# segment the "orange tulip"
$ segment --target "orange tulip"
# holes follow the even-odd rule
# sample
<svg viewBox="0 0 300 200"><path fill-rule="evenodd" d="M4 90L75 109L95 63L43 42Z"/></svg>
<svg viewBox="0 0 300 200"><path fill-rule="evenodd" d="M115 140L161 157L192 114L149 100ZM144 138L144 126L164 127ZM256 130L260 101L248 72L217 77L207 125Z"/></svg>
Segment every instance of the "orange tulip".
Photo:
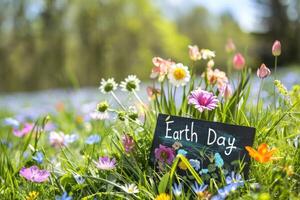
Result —
<svg viewBox="0 0 300 200"><path fill-rule="evenodd" d="M276 149L273 149L269 150L268 145L264 143L259 146L257 151L251 147L249 146L247 146L245 147L251 157L255 159L257 161L261 163L265 163L270 161L271 159L272 161L272 156Z"/></svg>

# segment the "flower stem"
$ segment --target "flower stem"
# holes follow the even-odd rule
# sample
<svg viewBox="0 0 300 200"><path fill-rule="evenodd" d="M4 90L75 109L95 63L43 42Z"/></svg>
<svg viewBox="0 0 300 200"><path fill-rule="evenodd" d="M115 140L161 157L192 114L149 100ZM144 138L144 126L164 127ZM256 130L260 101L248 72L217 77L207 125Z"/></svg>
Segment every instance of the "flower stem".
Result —
<svg viewBox="0 0 300 200"><path fill-rule="evenodd" d="M277 78L276 74L277 72L277 56L275 56L275 64L274 68L275 66L274 73L274 82ZM276 111L276 87L274 83L273 82L274 86L274 107Z"/></svg>
<svg viewBox="0 0 300 200"><path fill-rule="evenodd" d="M113 96L117 103L121 106L123 110L126 110L122 103L120 101L117 97L113 91L111 91L112 96Z"/></svg>
<svg viewBox="0 0 300 200"><path fill-rule="evenodd" d="M263 79L261 79L260 86L258 93L257 99L256 112L257 116L256 114L256 119L258 122L258 116L259 104L260 94L263 87Z"/></svg>

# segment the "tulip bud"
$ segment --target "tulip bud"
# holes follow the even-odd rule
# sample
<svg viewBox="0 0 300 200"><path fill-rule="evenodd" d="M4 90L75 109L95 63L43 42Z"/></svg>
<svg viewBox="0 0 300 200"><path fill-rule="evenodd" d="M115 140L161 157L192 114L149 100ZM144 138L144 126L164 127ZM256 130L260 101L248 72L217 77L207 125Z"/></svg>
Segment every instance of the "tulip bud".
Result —
<svg viewBox="0 0 300 200"><path fill-rule="evenodd" d="M230 37L230 40L229 38L225 47L226 52L229 53L234 52L236 49L235 45L232 39Z"/></svg>
<svg viewBox="0 0 300 200"><path fill-rule="evenodd" d="M230 98L232 95L232 89L229 83L227 83L223 85L221 89L221 95L224 96L224 97L226 100Z"/></svg>
<svg viewBox="0 0 300 200"><path fill-rule="evenodd" d="M276 40L273 45L272 48L272 52L273 56L275 56L276 57L281 55L281 45L280 41Z"/></svg>
<svg viewBox="0 0 300 200"><path fill-rule="evenodd" d="M263 63L260 67L261 68L258 68L257 72L257 76L262 79L263 79L269 76L271 73L270 69Z"/></svg>
<svg viewBox="0 0 300 200"><path fill-rule="evenodd" d="M245 64L245 60L241 53L237 53L233 58L233 65L235 69L240 70L244 68Z"/></svg>
<svg viewBox="0 0 300 200"><path fill-rule="evenodd" d="M201 55L198 47L197 45L192 46L190 45L188 46L189 50L189 53L190 59L194 61L199 60L201 59Z"/></svg>

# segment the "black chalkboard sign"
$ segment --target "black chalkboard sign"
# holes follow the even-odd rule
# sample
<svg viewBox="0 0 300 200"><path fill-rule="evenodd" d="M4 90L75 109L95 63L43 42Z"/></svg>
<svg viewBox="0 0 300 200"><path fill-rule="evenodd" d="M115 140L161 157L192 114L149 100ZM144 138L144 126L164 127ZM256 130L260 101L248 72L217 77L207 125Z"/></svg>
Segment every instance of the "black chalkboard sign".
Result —
<svg viewBox="0 0 300 200"><path fill-rule="evenodd" d="M211 177L218 177L218 171L222 171L223 174L229 173L233 170L241 170L247 178L248 174L250 159L246 150L245 151L245 146L252 146L254 141L255 133L255 128L242 126L233 125L216 122L212 122L182 117L159 114L158 118L151 150L150 160L156 167L161 166L164 164L171 164L177 153L184 154L189 159L191 164L198 173L203 177L207 179ZM241 163L243 163L242 169L235 169L241 167Z"/></svg>

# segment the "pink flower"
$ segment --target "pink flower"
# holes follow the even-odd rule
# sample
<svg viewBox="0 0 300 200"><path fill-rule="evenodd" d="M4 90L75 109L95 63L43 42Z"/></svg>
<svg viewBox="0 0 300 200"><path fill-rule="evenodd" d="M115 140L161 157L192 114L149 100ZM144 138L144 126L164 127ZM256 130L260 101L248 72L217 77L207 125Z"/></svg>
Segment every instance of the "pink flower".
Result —
<svg viewBox="0 0 300 200"><path fill-rule="evenodd" d="M22 176L26 179L32 182L36 182L38 183L42 182L47 181L50 174L47 170L41 170L36 166L35 165L28 168L23 167L19 172L20 176Z"/></svg>
<svg viewBox="0 0 300 200"><path fill-rule="evenodd" d="M13 134L18 137L22 137L25 136L31 132L34 126L32 125L34 124L26 123L25 123L22 129L13 129Z"/></svg>
<svg viewBox="0 0 300 200"><path fill-rule="evenodd" d="M150 87L147 87L147 94L150 100L152 100L156 98L157 95L158 97L161 93L160 89L157 89L153 87L148 86Z"/></svg>
<svg viewBox="0 0 300 200"><path fill-rule="evenodd" d="M155 150L155 158L161 162L162 163L172 164L173 161L175 157L175 153L173 149L160 144L158 149L157 147Z"/></svg>
<svg viewBox="0 0 300 200"><path fill-rule="evenodd" d="M175 63L170 60L165 60L159 57L154 57L152 60L154 67L153 66L152 71L150 77L152 79L158 78L158 81L162 82L167 74L168 74L168 70L172 64L174 64Z"/></svg>
<svg viewBox="0 0 300 200"><path fill-rule="evenodd" d="M112 159L106 156L102 157L99 157L99 158L98 162L95 162L97 168L103 170L111 170L115 168L116 166L115 167L116 163L116 159L114 158L112 158Z"/></svg>
<svg viewBox="0 0 300 200"><path fill-rule="evenodd" d="M205 110L212 110L217 107L218 102L219 102L217 98L213 94L213 93L203 90L199 88L199 89L192 91L188 98L188 103L194 105L196 109L197 109L201 112L203 112Z"/></svg>
<svg viewBox="0 0 300 200"><path fill-rule="evenodd" d="M213 70L209 68L208 70L207 68L207 77L210 84L213 85L217 83L219 87L225 85L223 84L228 82L228 77L227 79L226 73L218 69ZM206 74L201 75L203 76Z"/></svg>
<svg viewBox="0 0 300 200"><path fill-rule="evenodd" d="M122 139L122 143L126 153L130 153L134 148L135 147L135 143L132 137L132 136L126 134L124 135L123 135Z"/></svg>
<svg viewBox="0 0 300 200"><path fill-rule="evenodd" d="M235 69L240 70L244 68L245 64L245 60L242 54L241 53L237 53L233 58L233 65Z"/></svg>
<svg viewBox="0 0 300 200"><path fill-rule="evenodd" d="M272 49L272 53L276 58L276 56L280 56L281 54L281 45L280 41L276 40L273 44Z"/></svg>
<svg viewBox="0 0 300 200"><path fill-rule="evenodd" d="M230 38L229 38L225 47L226 52L230 53L235 51L236 49L235 45L232 39Z"/></svg>
<svg viewBox="0 0 300 200"><path fill-rule="evenodd" d="M190 59L194 61L202 59L201 58L201 54L198 47L199 46L193 45L194 46L190 45L188 46L189 50L189 53Z"/></svg>
<svg viewBox="0 0 300 200"><path fill-rule="evenodd" d="M224 84L222 88L219 89L220 92L222 96L226 99L227 99L232 96L232 89L230 84L229 83L225 83L227 84Z"/></svg>
<svg viewBox="0 0 300 200"><path fill-rule="evenodd" d="M271 73L270 69L263 63L260 67L261 68L258 68L257 72L257 76L262 79L263 79L269 76Z"/></svg>
<svg viewBox="0 0 300 200"><path fill-rule="evenodd" d="M49 136L49 140L51 145L52 146L56 148L57 148L61 147L66 146L65 136L63 132L59 132L51 131Z"/></svg>

